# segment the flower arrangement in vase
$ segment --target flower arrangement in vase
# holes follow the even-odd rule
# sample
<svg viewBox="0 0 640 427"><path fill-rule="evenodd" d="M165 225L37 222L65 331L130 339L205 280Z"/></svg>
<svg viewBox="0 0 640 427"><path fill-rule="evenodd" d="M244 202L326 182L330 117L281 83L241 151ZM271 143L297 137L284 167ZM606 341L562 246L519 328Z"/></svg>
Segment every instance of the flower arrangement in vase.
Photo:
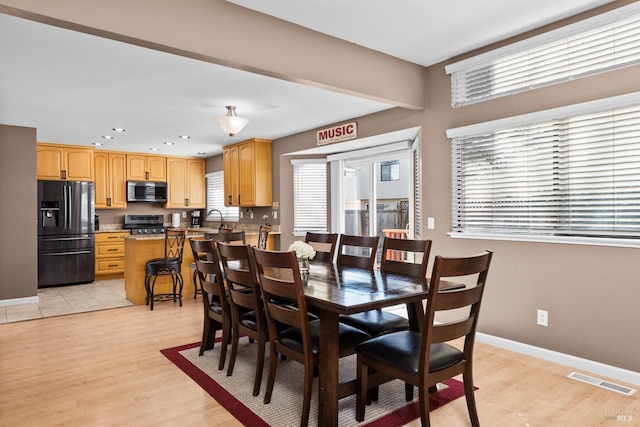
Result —
<svg viewBox="0 0 640 427"><path fill-rule="evenodd" d="M308 274L309 270L309 260L315 256L316 252L311 245L301 241L294 241L289 247L288 251L295 251L298 261L301 274Z"/></svg>

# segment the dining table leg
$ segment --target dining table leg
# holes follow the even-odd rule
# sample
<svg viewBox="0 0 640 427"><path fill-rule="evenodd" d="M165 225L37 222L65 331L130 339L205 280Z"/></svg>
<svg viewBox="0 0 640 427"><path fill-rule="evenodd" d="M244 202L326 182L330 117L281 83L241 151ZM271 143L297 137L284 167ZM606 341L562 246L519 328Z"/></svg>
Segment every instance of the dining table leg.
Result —
<svg viewBox="0 0 640 427"><path fill-rule="evenodd" d="M319 366L318 425L326 427L338 426L338 398L339 376L338 368L339 366L339 349L338 328L339 316L337 313L326 310L322 310L318 312L320 323L319 350Z"/></svg>

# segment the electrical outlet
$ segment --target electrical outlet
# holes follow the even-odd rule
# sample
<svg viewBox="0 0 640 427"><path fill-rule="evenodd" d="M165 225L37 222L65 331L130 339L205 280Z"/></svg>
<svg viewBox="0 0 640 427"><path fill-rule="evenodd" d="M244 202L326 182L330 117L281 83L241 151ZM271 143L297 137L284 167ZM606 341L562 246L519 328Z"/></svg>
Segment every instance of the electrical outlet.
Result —
<svg viewBox="0 0 640 427"><path fill-rule="evenodd" d="M182 218L187 218L187 212L185 211L186 212L182 212Z"/></svg>
<svg viewBox="0 0 640 427"><path fill-rule="evenodd" d="M273 219L276 220L277 218L277 211L274 210L272 213Z"/></svg>
<svg viewBox="0 0 640 427"><path fill-rule="evenodd" d="M435 227L435 218L433 217L428 217L427 228L430 229L434 229Z"/></svg>
<svg viewBox="0 0 640 427"><path fill-rule="evenodd" d="M537 324L543 326L547 327L548 325L548 311L538 309L537 312Z"/></svg>

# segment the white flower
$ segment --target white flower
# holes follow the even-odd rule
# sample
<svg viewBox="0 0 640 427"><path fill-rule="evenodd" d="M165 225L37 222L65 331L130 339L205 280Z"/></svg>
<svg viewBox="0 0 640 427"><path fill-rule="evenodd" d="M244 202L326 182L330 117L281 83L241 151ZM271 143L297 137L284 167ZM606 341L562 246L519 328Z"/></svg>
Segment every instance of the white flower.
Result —
<svg viewBox="0 0 640 427"><path fill-rule="evenodd" d="M296 258L302 258L311 259L315 256L316 252L313 247L306 243L301 241L295 241L289 246L288 251L296 251Z"/></svg>

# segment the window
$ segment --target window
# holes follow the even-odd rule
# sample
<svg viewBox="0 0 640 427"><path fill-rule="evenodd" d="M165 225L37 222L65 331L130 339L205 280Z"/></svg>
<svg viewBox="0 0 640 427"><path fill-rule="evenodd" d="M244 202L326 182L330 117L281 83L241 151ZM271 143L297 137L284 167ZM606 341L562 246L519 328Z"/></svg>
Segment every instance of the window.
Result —
<svg viewBox="0 0 640 427"><path fill-rule="evenodd" d="M308 232L327 232L327 169L326 160L322 159L312 159L298 160L291 160L294 171L294 234L302 235Z"/></svg>
<svg viewBox="0 0 640 427"><path fill-rule="evenodd" d="M239 207L228 207L224 206L224 175L222 171L217 172L206 174L207 192L207 213L213 209L218 209L222 214L225 222L239 222ZM206 221L220 221L218 214L214 212L206 217Z"/></svg>
<svg viewBox="0 0 640 427"><path fill-rule="evenodd" d="M392 161L382 162L380 165L380 171L381 169L380 175L381 181L396 181L400 180L400 164L398 160Z"/></svg>
<svg viewBox="0 0 640 427"><path fill-rule="evenodd" d="M624 238L640 238L640 93L627 95L446 131L453 140L452 149L453 234L482 235L492 234L518 236L523 235Z"/></svg>
<svg viewBox="0 0 640 427"><path fill-rule="evenodd" d="M452 106L456 107L483 101L602 72L640 63L640 14L638 4L632 4L560 29L446 66L447 73L452 75Z"/></svg>

